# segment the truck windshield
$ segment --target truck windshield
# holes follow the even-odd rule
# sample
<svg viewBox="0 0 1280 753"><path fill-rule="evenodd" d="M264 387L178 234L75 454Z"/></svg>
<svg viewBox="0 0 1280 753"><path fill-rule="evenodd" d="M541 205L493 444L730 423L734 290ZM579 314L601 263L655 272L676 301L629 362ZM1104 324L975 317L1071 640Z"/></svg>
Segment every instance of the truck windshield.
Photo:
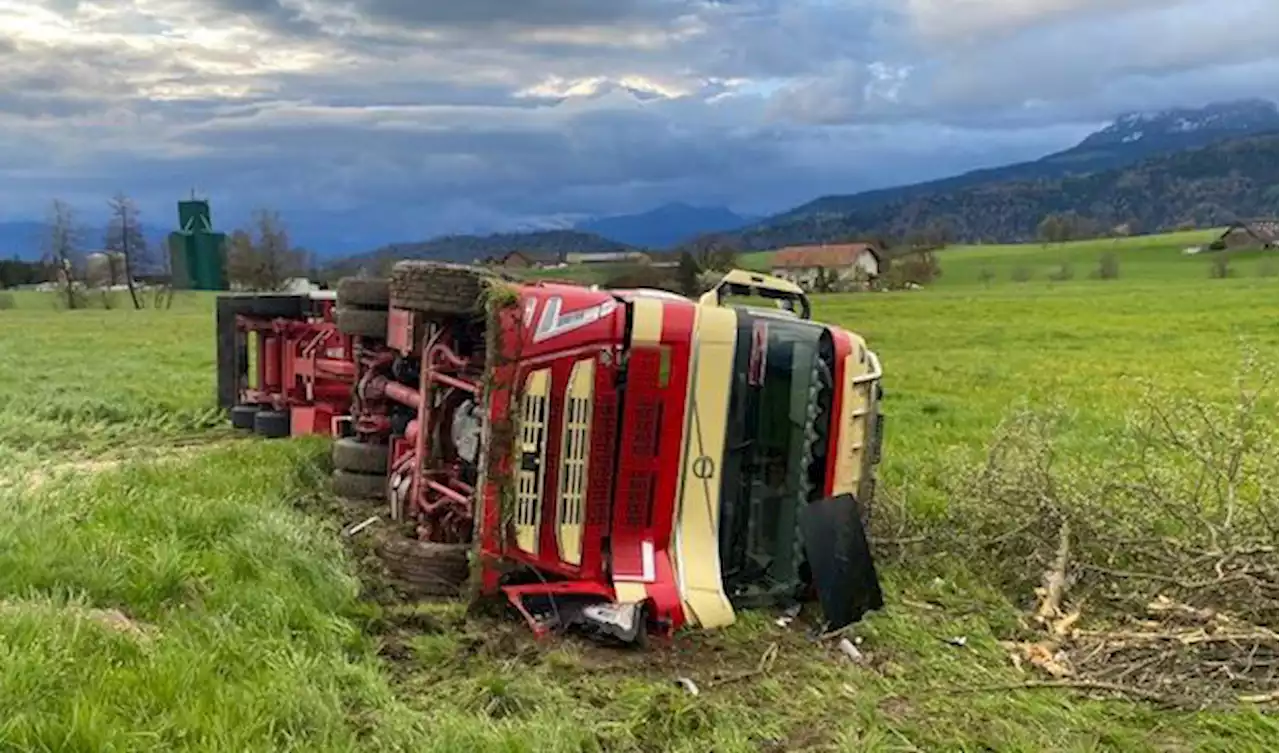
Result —
<svg viewBox="0 0 1280 753"><path fill-rule="evenodd" d="M768 602L792 593L800 585L801 547L797 514L802 506L820 497L825 483L825 456L831 416L833 350L825 328L811 323L753 314L740 309L721 498L720 547L722 571L728 596L739 603Z"/></svg>

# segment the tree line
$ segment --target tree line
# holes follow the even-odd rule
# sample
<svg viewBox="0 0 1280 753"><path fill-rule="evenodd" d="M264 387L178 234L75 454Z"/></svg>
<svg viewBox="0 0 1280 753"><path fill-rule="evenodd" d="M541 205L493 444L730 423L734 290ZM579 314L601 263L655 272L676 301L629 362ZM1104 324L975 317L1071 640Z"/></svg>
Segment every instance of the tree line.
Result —
<svg viewBox="0 0 1280 753"><path fill-rule="evenodd" d="M110 218L102 237L99 256L89 251L89 233L74 209L62 199L53 199L46 219L40 259L31 263L17 258L0 262L0 288L53 282L61 305L72 309L87 307L92 289L100 289L104 305L111 305L110 287L124 286L133 309L171 305L174 283L169 250L163 243L154 247L145 234L140 210L129 196L120 191L107 202ZM278 212L262 208L254 213L248 227L235 229L228 237L224 250L228 281L233 288L260 291L280 290L290 279L314 271L313 254L292 244Z"/></svg>
<svg viewBox="0 0 1280 753"><path fill-rule="evenodd" d="M128 292L131 304L136 309L144 308L149 302L138 282L144 274L163 278L169 275L168 255L154 251L143 232L139 210L133 200L121 191L108 200L110 217L101 246L105 269L92 270L85 249L86 231L72 207L62 199L54 199L48 215L41 266L46 271L47 281L56 284L62 304L71 310L88 306L88 288L99 280L90 279L92 272L105 273L108 287L121 279ZM149 303L158 307L171 305L172 295L159 290ZM103 302L109 304L109 297L104 290Z"/></svg>

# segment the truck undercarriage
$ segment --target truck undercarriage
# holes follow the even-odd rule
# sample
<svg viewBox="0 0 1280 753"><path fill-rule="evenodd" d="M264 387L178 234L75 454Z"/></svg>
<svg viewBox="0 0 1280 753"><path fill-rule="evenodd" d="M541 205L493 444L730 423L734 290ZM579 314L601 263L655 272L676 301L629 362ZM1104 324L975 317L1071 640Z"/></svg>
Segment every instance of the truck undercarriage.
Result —
<svg viewBox="0 0 1280 753"><path fill-rule="evenodd" d="M407 261L396 265L390 279L347 278L328 296L222 296L218 304L219 399L236 425L268 436L332 434L335 492L344 497L386 500L386 517L414 533L381 542L390 571L420 596L504 596L538 634L575 626L625 642L694 625L710 629L734 621L734 609L817 597L832 628L842 626L883 605L863 527L863 507L873 494L880 442L880 362L858 335L810 321L808 300L796 286L774 278L736 270L698 302L660 292L511 281L462 265ZM773 304L759 309L730 304L728 299L746 294Z"/></svg>

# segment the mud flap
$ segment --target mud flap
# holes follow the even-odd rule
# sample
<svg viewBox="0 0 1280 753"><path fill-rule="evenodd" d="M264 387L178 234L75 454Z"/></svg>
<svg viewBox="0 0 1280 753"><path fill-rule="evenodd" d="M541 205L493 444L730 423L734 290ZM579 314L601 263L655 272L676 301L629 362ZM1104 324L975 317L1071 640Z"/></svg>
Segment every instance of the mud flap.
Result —
<svg viewBox="0 0 1280 753"><path fill-rule="evenodd" d="M800 522L806 554L813 581L829 630L838 629L861 619L866 613L883 607L883 596L863 525L859 503L852 494L845 494L808 504L800 513Z"/></svg>

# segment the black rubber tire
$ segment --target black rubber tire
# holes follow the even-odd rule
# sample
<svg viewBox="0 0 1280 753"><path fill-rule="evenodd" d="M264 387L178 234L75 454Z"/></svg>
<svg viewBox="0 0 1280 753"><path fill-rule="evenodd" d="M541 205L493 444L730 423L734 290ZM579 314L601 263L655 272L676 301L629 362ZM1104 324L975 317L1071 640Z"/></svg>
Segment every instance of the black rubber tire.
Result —
<svg viewBox="0 0 1280 753"><path fill-rule="evenodd" d="M406 260L397 263L393 268L390 283L390 302L394 307L441 315L473 315L481 312L482 306L484 281L493 276L479 268L466 265L427 261Z"/></svg>
<svg viewBox="0 0 1280 753"><path fill-rule="evenodd" d="M230 418L231 424L235 429L249 430L253 430L255 417L261 410L260 406L254 405L236 405L231 408L230 413Z"/></svg>
<svg viewBox="0 0 1280 753"><path fill-rule="evenodd" d="M353 308L337 308L334 315L336 324L339 331L348 335L381 339L385 339L388 331L388 311Z"/></svg>
<svg viewBox="0 0 1280 753"><path fill-rule="evenodd" d="M332 487L335 494L341 497L354 500L380 500L386 498L387 479L385 474L368 474L338 469L333 471L332 478Z"/></svg>
<svg viewBox="0 0 1280 753"><path fill-rule="evenodd" d="M376 474L383 476L387 473L389 449L387 445L360 441L353 437L344 437L334 441L332 449L333 464L336 469L366 474Z"/></svg>
<svg viewBox="0 0 1280 753"><path fill-rule="evenodd" d="M288 411L260 410L253 417L253 430L259 435L270 438L281 438L290 436L291 430L290 414Z"/></svg>
<svg viewBox="0 0 1280 753"><path fill-rule="evenodd" d="M378 537L376 551L388 573L401 587L415 597L455 597L461 594L469 576L468 552L471 545L463 544L445 544L426 542L408 538L393 532L383 532Z"/></svg>
<svg viewBox="0 0 1280 753"><path fill-rule="evenodd" d="M339 280L336 289L337 306L342 307L359 307L379 309L384 309L388 307L390 299L389 280L385 278L373 278L345 277Z"/></svg>

